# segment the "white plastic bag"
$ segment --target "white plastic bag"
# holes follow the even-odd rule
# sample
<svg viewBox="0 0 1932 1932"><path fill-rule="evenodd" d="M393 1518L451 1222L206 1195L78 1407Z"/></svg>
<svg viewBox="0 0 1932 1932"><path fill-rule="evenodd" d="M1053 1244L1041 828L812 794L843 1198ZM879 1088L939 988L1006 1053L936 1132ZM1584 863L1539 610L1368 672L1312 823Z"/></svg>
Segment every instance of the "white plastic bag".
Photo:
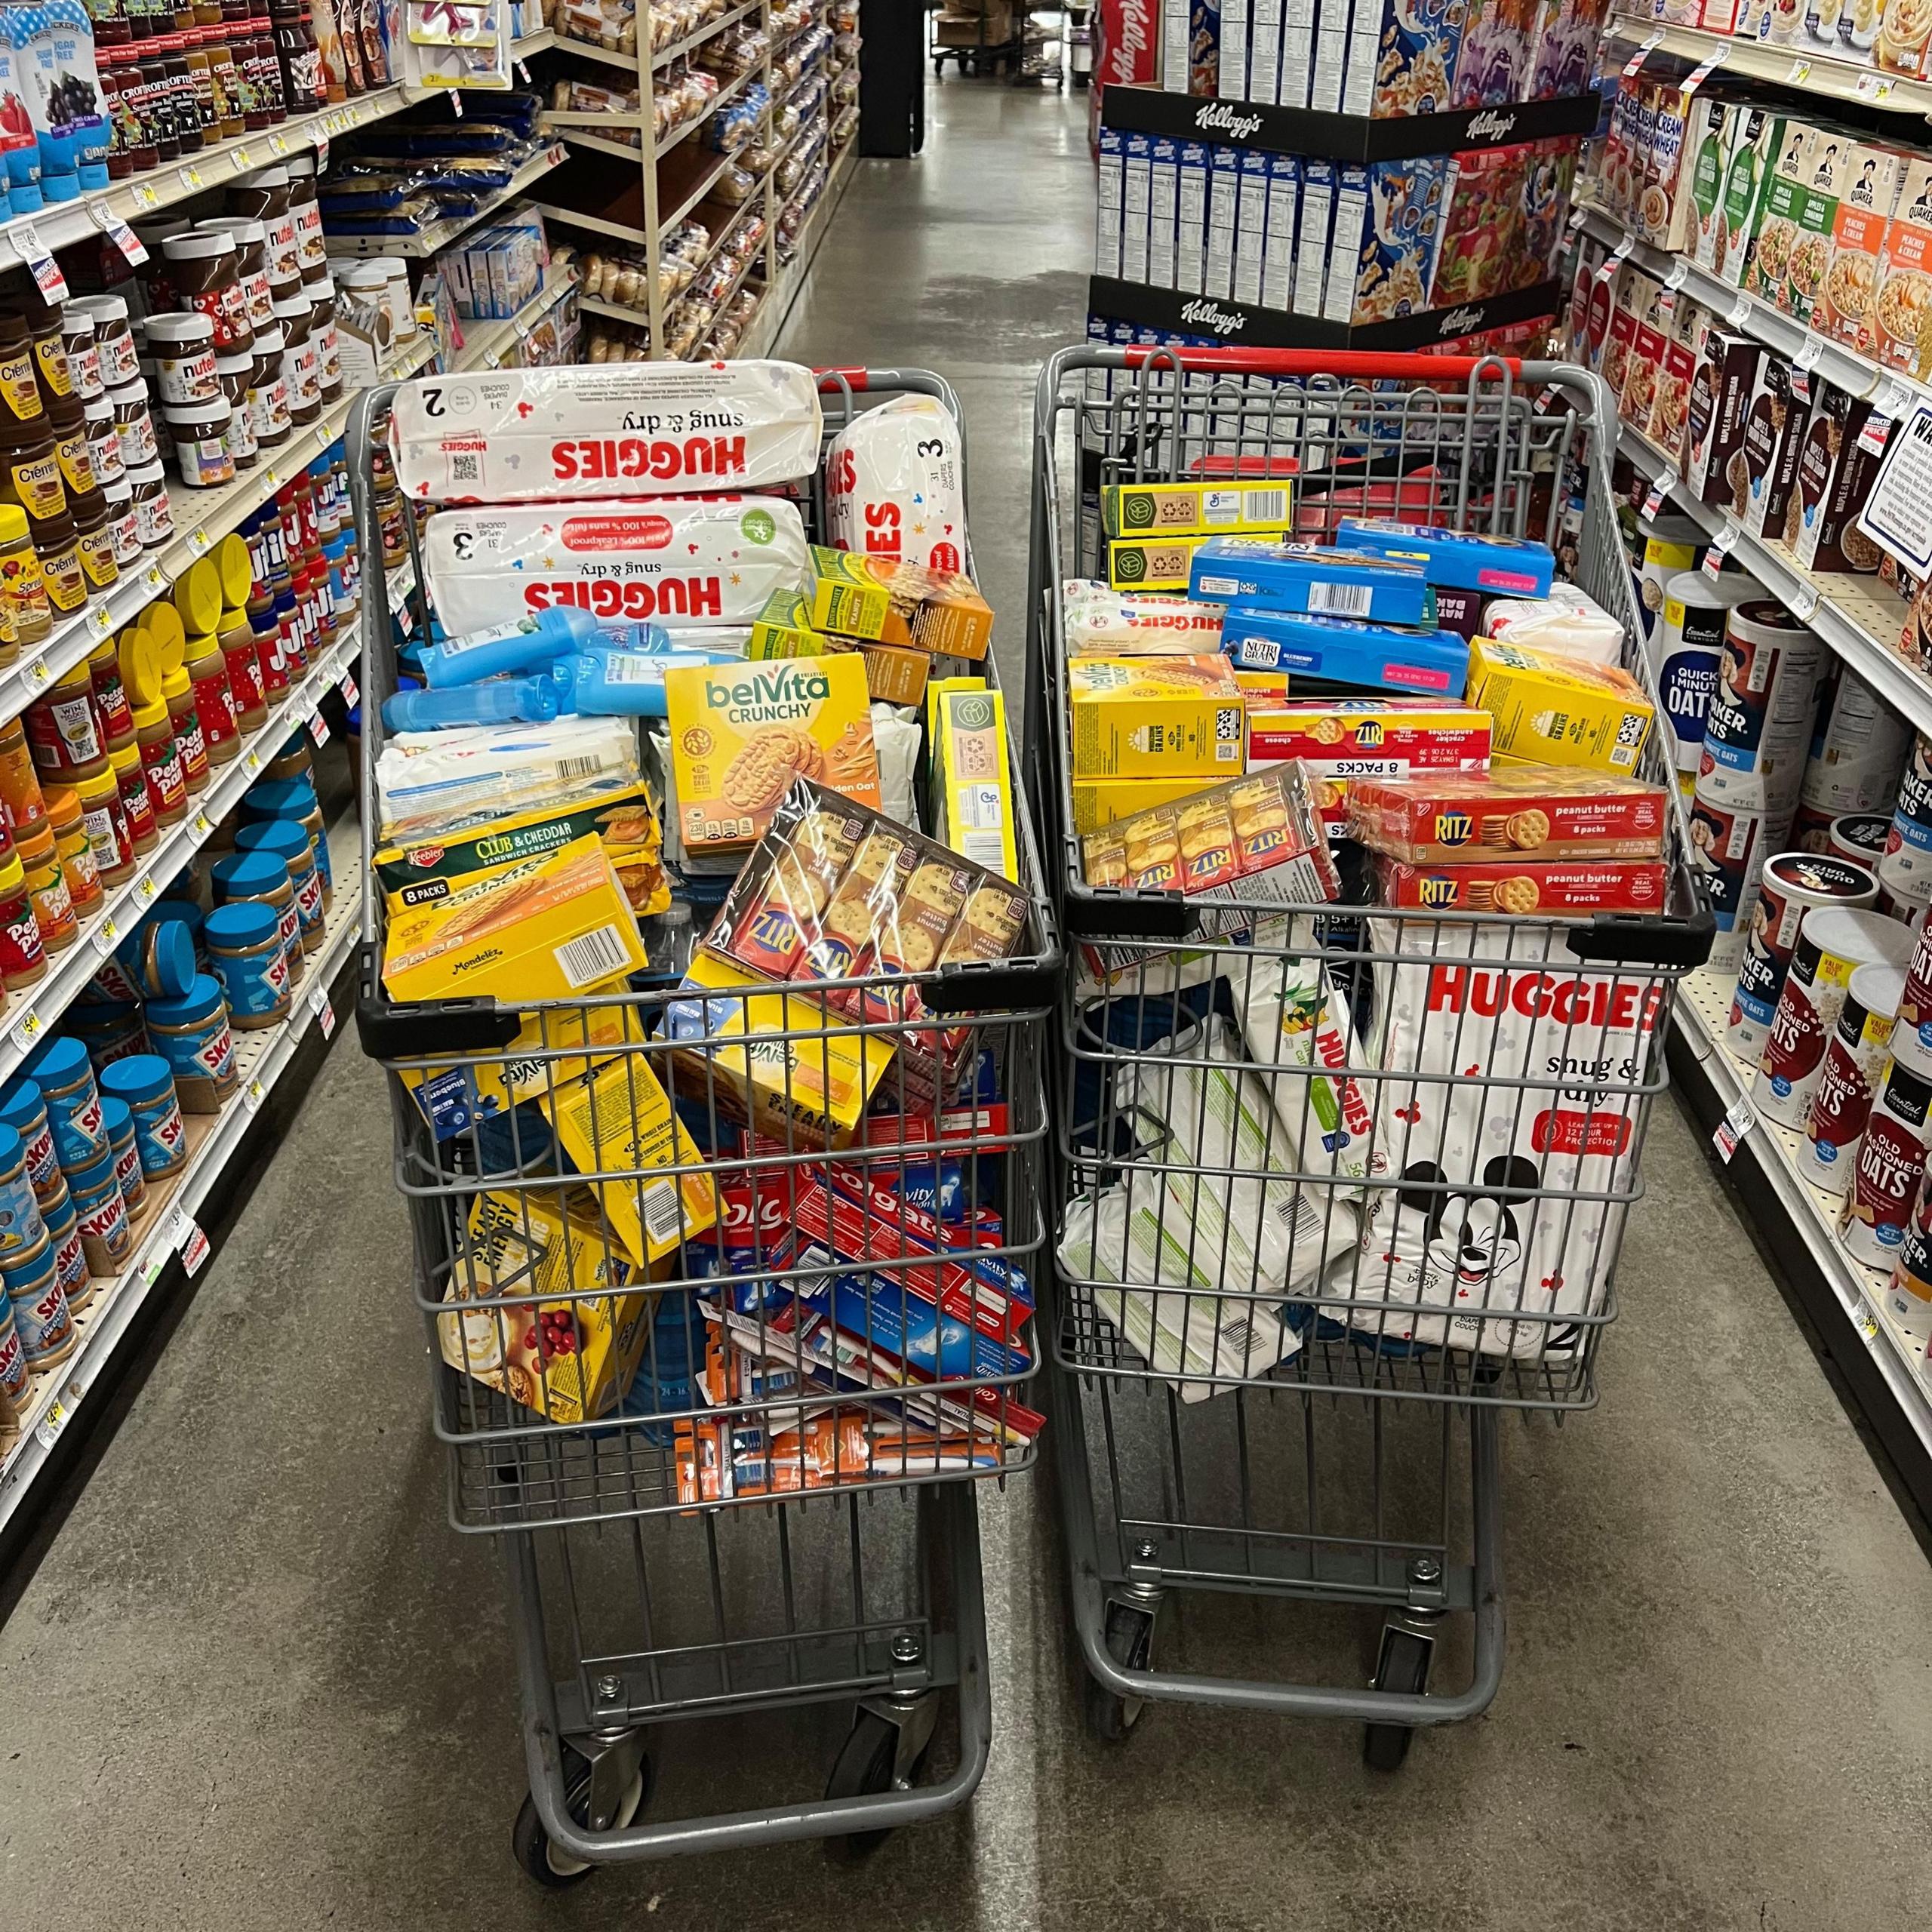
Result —
<svg viewBox="0 0 1932 1932"><path fill-rule="evenodd" d="M826 501L829 534L834 548L894 558L948 572L965 573L968 552L961 444L958 426L946 407L933 397L908 393L860 414L832 441L826 460Z"/></svg>

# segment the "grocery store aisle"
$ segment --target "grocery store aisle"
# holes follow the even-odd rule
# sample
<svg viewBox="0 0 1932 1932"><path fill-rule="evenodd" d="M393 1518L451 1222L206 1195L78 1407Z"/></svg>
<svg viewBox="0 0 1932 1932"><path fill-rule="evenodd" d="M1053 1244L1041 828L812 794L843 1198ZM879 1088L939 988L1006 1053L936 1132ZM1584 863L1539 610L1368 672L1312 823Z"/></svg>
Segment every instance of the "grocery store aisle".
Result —
<svg viewBox="0 0 1932 1932"><path fill-rule="evenodd" d="M0 1583L0 1924L51 1932L127 1926L434 1932L643 1924L719 1932L823 1932L851 1924L978 1932L1043 1928L1747 1927L1807 1932L1911 1923L1932 1879L1932 1575L1672 1104L1660 1107L1595 1414L1503 1432L1509 1655L1500 1698L1480 1722L1421 1739L1398 1777L1367 1774L1353 1730L1160 1709L1118 1750L1086 1737L1066 1642L1047 1474L981 1498L996 1701L992 1766L973 1810L894 1841L856 1872L807 1846L603 1873L574 1895L540 1895L512 1867L507 1832L524 1781L495 1550L445 1525L441 1457L426 1429L422 1331L411 1306L382 1082L343 1038L18 1598ZM955 82L937 91L930 152L910 168L865 168L832 230L786 349L804 357L924 361L960 383L974 441L977 548L997 609L1016 614L1024 562L1027 377L1048 346L1078 330L1086 208L1078 103ZM783 1724L667 1734L657 1809L811 1785L844 1734L835 1709ZM1238 1602L1162 1629L1171 1662L1358 1675L1370 1631L1351 1617L1269 1617Z"/></svg>

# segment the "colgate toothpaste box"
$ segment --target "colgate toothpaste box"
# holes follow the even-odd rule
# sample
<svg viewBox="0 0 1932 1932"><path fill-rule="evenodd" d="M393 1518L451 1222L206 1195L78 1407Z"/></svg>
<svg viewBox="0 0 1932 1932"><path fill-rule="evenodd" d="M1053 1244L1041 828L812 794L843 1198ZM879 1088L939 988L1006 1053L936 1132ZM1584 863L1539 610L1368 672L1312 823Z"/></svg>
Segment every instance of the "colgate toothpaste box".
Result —
<svg viewBox="0 0 1932 1932"><path fill-rule="evenodd" d="M822 422L815 375L796 363L752 360L701 364L632 363L515 370L422 379L401 385L391 417L390 442L398 481L411 498L511 503L740 490L814 474L818 465Z"/></svg>
<svg viewBox="0 0 1932 1932"><path fill-rule="evenodd" d="M555 607L579 608L610 626L651 620L688 625L749 625L774 592L798 590L804 579L808 552L796 506L779 497L752 497L726 500L666 499L650 503L610 501L445 510L429 518L423 553L432 594L446 631L454 635Z"/></svg>

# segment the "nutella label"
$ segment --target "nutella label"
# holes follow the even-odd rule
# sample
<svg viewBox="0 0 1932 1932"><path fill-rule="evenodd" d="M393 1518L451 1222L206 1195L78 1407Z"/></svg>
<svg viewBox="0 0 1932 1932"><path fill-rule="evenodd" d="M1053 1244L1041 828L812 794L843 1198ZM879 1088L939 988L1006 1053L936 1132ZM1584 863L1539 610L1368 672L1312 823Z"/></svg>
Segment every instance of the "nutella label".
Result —
<svg viewBox="0 0 1932 1932"><path fill-rule="evenodd" d="M270 282L265 271L257 271L244 277L242 285L251 330L272 328L274 321Z"/></svg>
<svg viewBox="0 0 1932 1932"><path fill-rule="evenodd" d="M306 340L285 350L281 363L282 376L295 408L318 408L321 398L321 361L317 347L312 342Z"/></svg>
<svg viewBox="0 0 1932 1932"><path fill-rule="evenodd" d="M98 348L89 343L69 352L69 361L78 393L83 399L92 399L103 393L103 381Z"/></svg>
<svg viewBox="0 0 1932 1932"><path fill-rule="evenodd" d="M327 266L322 218L318 202L310 201L301 204L294 211L300 260L303 267L318 268Z"/></svg>
<svg viewBox="0 0 1932 1932"><path fill-rule="evenodd" d="M139 375L139 365L131 333L124 324L116 325L115 332L103 337L97 346L103 388L120 386L135 380ZM5 384L4 366L0 365L0 384Z"/></svg>
<svg viewBox="0 0 1932 1932"><path fill-rule="evenodd" d="M216 369L217 349L223 344L222 331L217 327L214 348L202 348L157 357L155 367L159 393L163 403L180 406L211 399L222 393Z"/></svg>
<svg viewBox="0 0 1932 1932"><path fill-rule="evenodd" d="M140 542L144 549L154 549L171 540L174 532L171 506L165 490L158 490L151 497L137 494L132 508Z"/></svg>
<svg viewBox="0 0 1932 1932"><path fill-rule="evenodd" d="M150 415L145 405L130 405L125 411L117 413L116 426L123 466L125 469L140 469L158 461L158 452Z"/></svg>

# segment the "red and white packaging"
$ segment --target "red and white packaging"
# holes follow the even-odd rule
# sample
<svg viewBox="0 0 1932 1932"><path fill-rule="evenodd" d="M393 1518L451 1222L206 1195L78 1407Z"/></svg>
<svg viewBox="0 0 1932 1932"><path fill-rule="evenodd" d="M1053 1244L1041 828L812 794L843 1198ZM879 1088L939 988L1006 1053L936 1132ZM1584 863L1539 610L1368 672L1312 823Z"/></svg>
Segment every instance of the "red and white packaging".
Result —
<svg viewBox="0 0 1932 1932"><path fill-rule="evenodd" d="M1932 1082L1892 1060L1873 1100L1854 1168L1852 1183L1840 1227L1840 1241L1847 1253L1865 1266L1891 1270L1904 1243L1906 1231L1925 1170L1927 1132L1932 1128Z"/></svg>
<svg viewBox="0 0 1932 1932"><path fill-rule="evenodd" d="M1397 907L1544 917L1577 915L1600 912L1659 912L1663 909L1666 872L1661 862L1601 860L1529 862L1509 860L1417 866L1384 857L1377 863L1380 903Z"/></svg>
<svg viewBox="0 0 1932 1932"><path fill-rule="evenodd" d="M943 403L931 396L907 393L857 415L833 440L826 455L826 500L828 531L832 547L905 560L944 572L966 574L968 552L960 433L955 420Z"/></svg>
<svg viewBox="0 0 1932 1932"><path fill-rule="evenodd" d="M1061 586L1066 650L1070 656L1192 655L1211 654L1219 651L1225 606L1146 592L1115 589L1092 580L1068 580Z"/></svg>
<svg viewBox="0 0 1932 1932"><path fill-rule="evenodd" d="M439 617L452 636L558 606L580 608L610 625L649 621L688 626L749 624L773 592L798 589L805 580L808 550L797 508L781 498L753 497L728 500L666 499L654 501L454 509L432 515L424 534L424 560Z"/></svg>
<svg viewBox="0 0 1932 1932"><path fill-rule="evenodd" d="M1905 976L1899 968L1875 963L1860 967L1853 973L1842 1010L1828 1045L1810 1113L1807 1143L1799 1157L1799 1168L1814 1186L1841 1198L1850 1189L1857 1149L1868 1119L1873 1094L1888 1057L1896 1008Z"/></svg>
<svg viewBox="0 0 1932 1932"><path fill-rule="evenodd" d="M1892 1049L1895 1058L1932 1078L1932 934L1921 931L1907 969L1904 986L1898 1001Z"/></svg>
<svg viewBox="0 0 1932 1932"><path fill-rule="evenodd" d="M740 491L814 474L819 463L822 419L814 373L793 362L749 360L713 363L632 362L514 370L420 378L400 386L391 414L390 445L397 475L407 496L416 499L509 503Z"/></svg>
<svg viewBox="0 0 1932 1932"><path fill-rule="evenodd" d="M1376 1063L1396 1072L1377 1079L1376 1147L1404 1186L1371 1189L1358 1264L1351 1281L1324 1285L1323 1303L1337 1292L1371 1305L1353 1324L1383 1336L1506 1355L1563 1357L1581 1347L1586 1331L1564 1319L1597 1311L1617 1257L1635 1171L1645 1082L1655 1080L1664 986L1646 975L1523 960L1521 928L1490 921L1456 934L1457 957L1394 964L1377 976L1377 1005L1387 1018ZM1375 949L1396 951L1393 926L1375 921ZM1442 1312L1415 1316L1386 1311L1383 1303L1415 1303Z"/></svg>
<svg viewBox="0 0 1932 1932"><path fill-rule="evenodd" d="M1248 713L1248 762L1250 769L1293 758L1303 760L1318 777L1340 779L1401 776L1428 771L1483 771L1490 767L1491 715L1479 709L1426 700L1341 700L1250 704Z"/></svg>
<svg viewBox="0 0 1932 1932"><path fill-rule="evenodd" d="M1875 903L1878 882L1869 867L1826 854L1795 850L1774 856L1764 866L1758 897L1749 918L1727 1028L1727 1042L1739 1057L1755 1059L1761 1054L1804 918L1814 907L1835 904L1856 909Z"/></svg>
<svg viewBox="0 0 1932 1932"><path fill-rule="evenodd" d="M1909 1222L1882 1302L1887 1315L1913 1345L1916 1353L1924 1354L1932 1343L1932 1195L1928 1195L1927 1180L1922 1175Z"/></svg>

